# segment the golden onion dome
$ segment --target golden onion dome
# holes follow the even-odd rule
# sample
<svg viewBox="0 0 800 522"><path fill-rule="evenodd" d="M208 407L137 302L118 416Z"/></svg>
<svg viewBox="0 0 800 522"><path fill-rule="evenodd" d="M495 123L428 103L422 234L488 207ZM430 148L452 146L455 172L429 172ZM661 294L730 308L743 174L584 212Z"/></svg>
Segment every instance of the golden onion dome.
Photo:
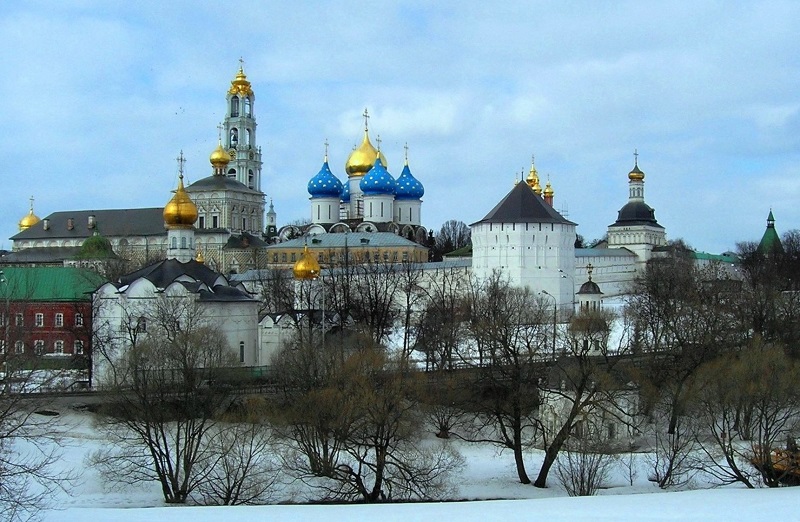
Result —
<svg viewBox="0 0 800 522"><path fill-rule="evenodd" d="M313 280L320 276L320 266L309 250L307 246L304 246L303 252L299 260L295 264L293 268L293 274L295 279L300 280Z"/></svg>
<svg viewBox="0 0 800 522"><path fill-rule="evenodd" d="M212 166L216 168L221 168L226 166L232 159L230 155L223 147L220 140L217 147L211 154L209 160Z"/></svg>
<svg viewBox="0 0 800 522"><path fill-rule="evenodd" d="M192 227L198 216L198 209L185 190L183 182L183 175L179 175L179 184L174 196L170 200L165 207L163 213L164 221L168 227Z"/></svg>
<svg viewBox="0 0 800 522"><path fill-rule="evenodd" d="M227 94L233 95L248 96L253 94L252 88L250 83L247 79L242 66L240 65L239 71L231 82L231 86Z"/></svg>
<svg viewBox="0 0 800 522"><path fill-rule="evenodd" d="M365 130L363 140L360 146L355 149L350 155L346 163L345 169L349 177L363 176L372 168L379 155L383 166L388 168L388 164L386 159L382 152L380 152L371 144L367 130Z"/></svg>
<svg viewBox="0 0 800 522"><path fill-rule="evenodd" d="M544 196L547 197L551 197L554 195L554 191L549 180L548 181L544 190Z"/></svg>
<svg viewBox="0 0 800 522"><path fill-rule="evenodd" d="M29 213L22 218L18 223L19 231L23 231L39 223L42 220L34 214L33 207L33 198L31 198L31 201Z"/></svg>
<svg viewBox="0 0 800 522"><path fill-rule="evenodd" d="M536 169L532 159L532 161L529 173L526 179L526 182L529 186L538 195L542 195L542 190L540 184L538 173Z"/></svg>
<svg viewBox="0 0 800 522"><path fill-rule="evenodd" d="M630 181L639 181L644 180L645 174L638 166L638 162L636 162L634 167L628 175Z"/></svg>
<svg viewBox="0 0 800 522"><path fill-rule="evenodd" d="M199 249L196 254L195 261L199 263L204 264L205 260L203 255L201 251Z"/></svg>

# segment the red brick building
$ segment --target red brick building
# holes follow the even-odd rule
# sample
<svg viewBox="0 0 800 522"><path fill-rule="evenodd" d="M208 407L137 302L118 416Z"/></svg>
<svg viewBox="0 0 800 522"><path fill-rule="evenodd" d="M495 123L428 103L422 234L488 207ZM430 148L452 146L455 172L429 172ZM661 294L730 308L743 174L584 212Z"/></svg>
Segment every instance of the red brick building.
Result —
<svg viewBox="0 0 800 522"><path fill-rule="evenodd" d="M106 280L92 271L71 267L4 267L0 273L0 362L7 366L11 361L19 361L16 367L24 366L34 368L89 368L91 357L92 308L91 293Z"/></svg>

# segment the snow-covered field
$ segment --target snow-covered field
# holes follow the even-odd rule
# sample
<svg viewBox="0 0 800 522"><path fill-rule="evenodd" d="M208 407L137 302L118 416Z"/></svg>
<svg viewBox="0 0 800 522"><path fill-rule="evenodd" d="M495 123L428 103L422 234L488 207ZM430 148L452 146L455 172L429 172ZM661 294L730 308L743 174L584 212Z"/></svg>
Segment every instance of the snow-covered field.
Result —
<svg viewBox="0 0 800 522"><path fill-rule="evenodd" d="M369 505L289 505L218 507L164 506L157 483L141 488L104 490L102 482L94 470L87 466L86 456L103 445L103 438L92 426L92 414L72 411L65 408L57 418L60 425L68 427L63 442L61 465L66 470L80 471L81 479L71 495L60 493L42 519L49 522L85 522L169 520L173 522L238 521L378 520L382 522L426 520L452 520L460 522L501 520L584 521L685 521L776 520L787 521L800 520L800 488L748 490L736 487L664 493L648 481L644 460L639 456L639 472L632 487L628 482L627 471L621 464L604 490L596 497L572 498L567 496L551 472L550 487L544 490L520 484L516 481L512 455L485 446L459 445L459 449L466 459L466 466L454 480L458 485L460 497L467 499L505 499L464 502ZM535 476L541 458L539 452L532 452L526 461L530 475ZM288 485L282 494L285 499L300 498L303 493Z"/></svg>

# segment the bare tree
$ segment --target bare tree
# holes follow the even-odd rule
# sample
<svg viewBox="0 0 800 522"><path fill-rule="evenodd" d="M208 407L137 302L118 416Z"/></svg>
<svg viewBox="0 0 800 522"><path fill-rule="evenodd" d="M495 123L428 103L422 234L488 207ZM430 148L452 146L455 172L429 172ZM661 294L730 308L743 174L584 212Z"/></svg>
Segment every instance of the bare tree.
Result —
<svg viewBox="0 0 800 522"><path fill-rule="evenodd" d="M210 457L206 444L214 429L216 417L229 400L226 388L213 385L224 377L224 369L234 365L230 348L219 330L208 324L195 304L185 299L164 297L153 301L153 308L147 316L147 332L128 347L124 357L127 379L114 388L114 400L106 411L105 430L112 443L108 449L94 454L93 461L109 479L126 483L133 483L156 480L160 483L165 501L169 503L184 503L192 493L208 476L207 462Z"/></svg>
<svg viewBox="0 0 800 522"><path fill-rule="evenodd" d="M208 460L208 468L201 473L206 479L199 483L196 491L203 504L230 505L262 504L272 499L274 489L279 477L279 463L276 455L272 429L266 422L266 405L264 401L257 398L245 401L236 412L226 415L208 439L205 450L212 456Z"/></svg>
<svg viewBox="0 0 800 522"><path fill-rule="evenodd" d="M759 482L774 488L799 472L800 468L787 465L795 457L783 449L785 441L794 437L800 428L800 413L797 406L800 399L797 383L800 378L800 365L778 348L753 346L742 352L718 359L702 368L693 384L697 388L696 416L703 421L704 429L703 449L707 457L704 468L722 483L739 482L752 488ZM787 457L783 463L781 457L785 453Z"/></svg>
<svg viewBox="0 0 800 522"><path fill-rule="evenodd" d="M637 280L627 307L637 329L635 340L637 349L646 354L647 363L642 384L648 404L653 405L660 401L667 405L670 422L666 425L668 433L672 433L687 404L690 379L700 366L716 357L721 353L744 344L746 336L737 319L736 308L739 286L719 265L699 267L690 256L678 248L675 254L666 258L650 260L643 276Z"/></svg>
<svg viewBox="0 0 800 522"><path fill-rule="evenodd" d="M461 436L468 441L491 443L513 451L518 479L525 484L531 483L525 468L524 450L533 443L537 427L536 413L539 403L537 383L545 372L541 364L546 329L549 323L546 303L534 296L528 289L514 287L497 272L486 281L472 283L469 317L471 343L463 349L459 355L463 363L474 368L475 380L469 388L471 392L462 407L474 413L477 432Z"/></svg>
<svg viewBox="0 0 800 522"><path fill-rule="evenodd" d="M284 351L281 374L295 378L294 384L285 388L282 406L283 433L288 439L289 448L287 464L301 477L320 477L313 483L324 491L324 498L370 502L398 499L423 499L436 498L446 492L448 474L460 464L460 459L447 446L431 447L420 443L422 418L417 407L417 376L403 359L389 359L383 350L366 337L349 338L347 352L325 347L322 351L331 354L318 357L318 351L306 351L304 356L298 358L296 348Z"/></svg>
<svg viewBox="0 0 800 522"><path fill-rule="evenodd" d="M629 427L632 422L633 408L636 402L625 384L624 372L617 372L616 367L622 352L618 347L610 351L609 338L615 316L606 310L583 310L571 320L568 329L562 337L562 357L554 361L548 371L547 376L539 381L541 402L539 421L548 425L542 425L541 434L545 455L534 485L538 487L546 487L548 475L560 452L573 434L580 429L587 433L591 425L613 433L617 426ZM548 421L544 419L544 411L550 411L552 418ZM593 433L595 440L604 440L598 433Z"/></svg>
<svg viewBox="0 0 800 522"><path fill-rule="evenodd" d="M435 237L434 250L434 260L441 260L443 255L471 244L471 233L470 229L464 222L456 220L449 220L444 223Z"/></svg>
<svg viewBox="0 0 800 522"><path fill-rule="evenodd" d="M617 455L607 443L594 439L588 435L580 437L572 437L562 451L556 466L556 474L560 482L570 496L594 496L598 490L606 486L612 467Z"/></svg>

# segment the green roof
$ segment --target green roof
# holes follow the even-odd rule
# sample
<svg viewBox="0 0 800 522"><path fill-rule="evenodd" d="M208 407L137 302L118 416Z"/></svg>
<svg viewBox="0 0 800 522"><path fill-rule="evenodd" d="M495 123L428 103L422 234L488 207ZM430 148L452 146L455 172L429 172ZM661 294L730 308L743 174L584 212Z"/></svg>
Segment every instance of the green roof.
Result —
<svg viewBox="0 0 800 522"><path fill-rule="evenodd" d="M776 253L783 253L783 248L777 232L773 226L768 226L763 235L758 247L758 251L763 254Z"/></svg>
<svg viewBox="0 0 800 522"><path fill-rule="evenodd" d="M692 256L697 260L716 261L728 264L736 264L740 262L737 256L728 254L714 254L703 252L692 252Z"/></svg>
<svg viewBox="0 0 800 522"><path fill-rule="evenodd" d="M107 281L102 276L89 270L72 267L4 267L0 272L0 299L16 301L89 301L91 292Z"/></svg>

